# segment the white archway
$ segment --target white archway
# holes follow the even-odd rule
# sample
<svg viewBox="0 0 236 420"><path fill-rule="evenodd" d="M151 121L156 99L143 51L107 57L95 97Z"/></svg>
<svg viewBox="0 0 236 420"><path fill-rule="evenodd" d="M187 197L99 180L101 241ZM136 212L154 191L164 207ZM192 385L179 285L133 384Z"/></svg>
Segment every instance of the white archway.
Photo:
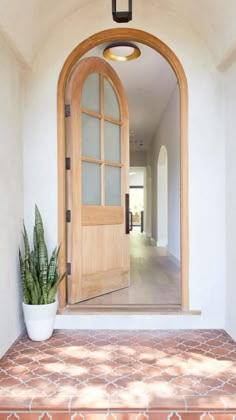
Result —
<svg viewBox="0 0 236 420"><path fill-rule="evenodd" d="M181 285L182 297L181 301L183 310L189 310L188 260L189 256L188 249L188 152L188 88L187 79L183 68L178 58L174 53L164 42L147 32L131 28L112 28L95 34L86 39L77 46L70 54L65 62L60 74L58 82L57 102L58 138L58 243L61 244L61 251L59 257L59 271L64 272L67 260L66 247L66 228L65 224L66 216L66 203L65 160L66 156L65 141L65 89L68 78L72 68L84 54L92 48L102 43L128 39L135 42L140 42L154 49L164 57L174 70L178 82L180 97L180 192L181 210L180 214L181 226ZM65 308L67 303L67 285L66 280L59 285L59 305L60 309Z"/></svg>
<svg viewBox="0 0 236 420"><path fill-rule="evenodd" d="M167 247L168 243L168 156L166 147L162 146L159 153L157 164L157 246L162 247Z"/></svg>

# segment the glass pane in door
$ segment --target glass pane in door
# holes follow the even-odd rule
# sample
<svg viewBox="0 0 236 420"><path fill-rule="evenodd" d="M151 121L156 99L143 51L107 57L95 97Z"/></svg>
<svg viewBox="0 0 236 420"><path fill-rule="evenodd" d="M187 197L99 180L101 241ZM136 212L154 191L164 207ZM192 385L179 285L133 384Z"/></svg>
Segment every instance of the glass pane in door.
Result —
<svg viewBox="0 0 236 420"><path fill-rule="evenodd" d="M104 114L106 117L110 117L116 119L116 120L120 120L120 109L118 100L115 91L106 77L104 77Z"/></svg>
<svg viewBox="0 0 236 420"><path fill-rule="evenodd" d="M83 86L82 93L81 106L86 109L100 113L100 77L98 73L91 73L86 79Z"/></svg>
<svg viewBox="0 0 236 420"><path fill-rule="evenodd" d="M107 161L119 163L121 162L121 151L120 130L120 126L107 121L105 121L104 124L104 133L105 155L105 160Z"/></svg>
<svg viewBox="0 0 236 420"><path fill-rule="evenodd" d="M101 165L99 164L82 161L82 205L101 205Z"/></svg>
<svg viewBox="0 0 236 420"><path fill-rule="evenodd" d="M97 118L86 114L82 113L82 122L81 120L82 126L82 156L85 157L91 157L96 159L100 159L101 154L100 149L100 119Z"/></svg>
<svg viewBox="0 0 236 420"><path fill-rule="evenodd" d="M105 168L105 205L110 206L120 206L121 204L121 168L106 165Z"/></svg>

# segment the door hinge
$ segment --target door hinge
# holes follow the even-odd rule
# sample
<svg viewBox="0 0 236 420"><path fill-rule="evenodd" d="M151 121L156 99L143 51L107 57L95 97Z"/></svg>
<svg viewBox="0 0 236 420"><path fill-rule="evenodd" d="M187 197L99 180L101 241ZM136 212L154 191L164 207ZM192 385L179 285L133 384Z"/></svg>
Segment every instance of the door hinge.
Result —
<svg viewBox="0 0 236 420"><path fill-rule="evenodd" d="M68 117L70 117L70 104L65 104L65 115L66 119Z"/></svg>
<svg viewBox="0 0 236 420"><path fill-rule="evenodd" d="M67 261L66 266L66 273L67 275L71 275L71 263L68 263Z"/></svg>
<svg viewBox="0 0 236 420"><path fill-rule="evenodd" d="M66 157L65 162L65 164L66 170L70 170L71 168L71 158L70 157Z"/></svg>
<svg viewBox="0 0 236 420"><path fill-rule="evenodd" d="M71 222L71 210L66 210L66 222L69 223Z"/></svg>

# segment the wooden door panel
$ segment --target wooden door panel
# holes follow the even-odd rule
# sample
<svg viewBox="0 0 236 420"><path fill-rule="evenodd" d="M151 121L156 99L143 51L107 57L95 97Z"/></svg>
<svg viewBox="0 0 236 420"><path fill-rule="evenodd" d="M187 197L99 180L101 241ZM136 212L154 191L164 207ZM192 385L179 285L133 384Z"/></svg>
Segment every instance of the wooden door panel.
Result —
<svg viewBox="0 0 236 420"><path fill-rule="evenodd" d="M123 248L121 245L125 246L124 242L123 225L103 225L99 226L87 226L82 228L83 247L82 248L82 275L100 272L104 272L107 270L111 270L119 268L123 268L127 271L127 266L124 265Z"/></svg>
<svg viewBox="0 0 236 420"><path fill-rule="evenodd" d="M71 258L71 274L68 279L68 303L74 303L129 286L129 237L126 233L125 224L125 195L129 189L128 180L129 158L129 139L128 108L123 87L117 75L113 69L105 60L95 57L90 57L80 61L70 80L71 104L71 114L68 124L68 149L71 159L71 172L67 179L68 193L67 202L71 204L71 225L68 229L67 255ZM99 77L93 78L98 80L100 96L100 110L83 108L81 98L85 98L83 89L86 79L93 73L98 73ZM104 85L109 83L114 92L120 111L115 119L105 114L105 98L107 94ZM92 126L87 124L94 124L93 118L83 118L85 114L98 119L99 123ZM92 169L96 167L96 175L87 175L88 168ZM107 129L107 122L114 125L114 130ZM91 144L97 149L94 155ZM86 142L93 136L90 144ZM94 134L94 126L98 131ZM86 133L86 124L89 128ZM121 127L117 131L115 127Z"/></svg>
<svg viewBox="0 0 236 420"><path fill-rule="evenodd" d="M104 225L123 224L124 222L124 210L122 207L110 206L83 206L82 209L82 225L85 226L96 225Z"/></svg>
<svg viewBox="0 0 236 420"><path fill-rule="evenodd" d="M82 275L81 301L93 298L113 291L127 287L127 285L129 282L129 273L128 268L125 272L123 269L113 269L115 270L104 271L104 272L87 275Z"/></svg>

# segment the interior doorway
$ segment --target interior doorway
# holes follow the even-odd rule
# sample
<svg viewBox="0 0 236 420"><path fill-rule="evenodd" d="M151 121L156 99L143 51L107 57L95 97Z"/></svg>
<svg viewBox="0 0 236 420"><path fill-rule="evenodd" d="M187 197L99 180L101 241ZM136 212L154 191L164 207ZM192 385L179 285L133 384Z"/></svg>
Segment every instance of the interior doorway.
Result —
<svg viewBox="0 0 236 420"><path fill-rule="evenodd" d="M129 207L130 211L130 231L131 233L135 231L138 232L144 232L144 206L145 208L144 201L145 181L145 168L139 167L130 167L129 174L129 185L130 203Z"/></svg>
<svg viewBox="0 0 236 420"><path fill-rule="evenodd" d="M61 289L60 298L62 302L63 300L65 295L65 291L62 285ZM147 44L149 43L149 41L147 42L147 38L145 39L143 35L143 38L140 33L140 37L139 42L141 39L141 42L145 40L146 45ZM184 135L183 137L183 133L181 130L182 140L183 142ZM121 35L122 31L118 31L119 33L119 37L121 37ZM182 306L184 301L183 297L182 296ZM125 32L124 30L122 36L124 37ZM95 45L99 43L98 42L94 42ZM183 175L183 171L182 170L181 175ZM185 258L187 256L186 252L185 254ZM136 37L138 37L137 33L136 32ZM71 64L73 61L74 60L71 60ZM156 49L157 51L157 47L156 45ZM63 254L64 256L65 258L65 254ZM182 277L183 280L182 281L185 279ZM186 304L186 300L185 298L185 302ZM130 31L128 30L127 30L128 32ZM155 43L152 44L155 45ZM138 32L140 31L135 31ZM182 191L183 193L183 188ZM132 33L132 30L131 31ZM127 36L127 33L126 34ZM118 34L117 35L118 37ZM134 34L133 35L134 37ZM149 39L150 41L150 38ZM91 41L92 43L92 40ZM159 46L160 48L160 45ZM182 104L183 106L183 103ZM183 239L183 236L182 237ZM185 297L186 299L186 296Z"/></svg>

